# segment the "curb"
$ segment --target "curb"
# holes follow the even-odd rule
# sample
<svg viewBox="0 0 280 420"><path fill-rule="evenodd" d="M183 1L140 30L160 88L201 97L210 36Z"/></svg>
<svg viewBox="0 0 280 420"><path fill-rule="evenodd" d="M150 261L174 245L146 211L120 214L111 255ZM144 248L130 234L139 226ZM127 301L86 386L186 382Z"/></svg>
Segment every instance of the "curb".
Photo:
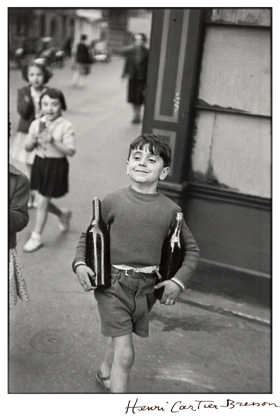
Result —
<svg viewBox="0 0 280 420"><path fill-rule="evenodd" d="M202 303L197 301L191 300L187 298L184 298L179 300L181 301L179 302L205 310L223 315L228 316L236 317L245 320L262 325L269 326L270 328L271 324L271 320L266 317L266 318L244 313L245 312L236 311L218 306L215 305Z"/></svg>

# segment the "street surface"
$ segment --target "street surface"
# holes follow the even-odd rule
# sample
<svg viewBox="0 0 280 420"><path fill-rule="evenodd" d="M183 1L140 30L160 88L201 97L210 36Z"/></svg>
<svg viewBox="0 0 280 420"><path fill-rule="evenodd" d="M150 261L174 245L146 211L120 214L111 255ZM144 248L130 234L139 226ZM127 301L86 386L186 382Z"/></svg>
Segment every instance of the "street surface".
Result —
<svg viewBox="0 0 280 420"><path fill-rule="evenodd" d="M129 143L141 132L141 125L131 125L132 114L130 107L126 102L126 82L121 80L123 61L115 56L110 64L93 64L85 89L71 87L71 72L69 63L62 69L54 69L54 75L48 85L62 89L65 95L68 109L63 115L74 124L77 142L77 154L70 159L70 190L67 196L56 201L59 206L72 209L73 214L69 233L60 233L57 220L54 215L49 216L43 235L44 245L40 250L30 254L22 253L22 247L34 227L35 210L30 210L30 221L26 229L18 234L18 253L30 296L30 303L19 302L10 312L9 333L9 393L103 393L95 379L95 375L103 356L107 339L101 336L99 316L93 294L84 292L71 269L76 245L81 231L85 230L90 221L92 209L91 201L95 195L101 199L108 193L129 184L126 172L126 161ZM169 307L156 303L151 315L150 337L146 339L135 337L136 360L132 371L130 393L205 393L209 394L226 393L271 393L271 326L252 322L241 318L228 316L191 305L182 298L175 306ZM10 117L12 125L11 140L15 133L18 117L16 110L16 91L25 84L18 70L10 70ZM183 295L190 296L192 292L187 290ZM203 298L207 304L207 294Z"/></svg>

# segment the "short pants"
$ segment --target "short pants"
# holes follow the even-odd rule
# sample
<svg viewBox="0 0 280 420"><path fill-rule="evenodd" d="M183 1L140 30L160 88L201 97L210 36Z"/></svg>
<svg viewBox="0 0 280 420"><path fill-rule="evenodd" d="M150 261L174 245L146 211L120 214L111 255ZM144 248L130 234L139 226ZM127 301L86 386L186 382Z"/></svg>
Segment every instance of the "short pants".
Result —
<svg viewBox="0 0 280 420"><path fill-rule="evenodd" d="M95 297L98 303L98 308L101 320L101 332L104 336L111 337L115 337L125 335L132 332L141 337L148 337L149 333L149 323L148 319L149 313L156 301L154 294L154 288L157 278L156 273L149 274L139 273L133 273L133 275L127 275L124 270L120 270L112 267L111 272L111 286L107 288L94 289Z"/></svg>

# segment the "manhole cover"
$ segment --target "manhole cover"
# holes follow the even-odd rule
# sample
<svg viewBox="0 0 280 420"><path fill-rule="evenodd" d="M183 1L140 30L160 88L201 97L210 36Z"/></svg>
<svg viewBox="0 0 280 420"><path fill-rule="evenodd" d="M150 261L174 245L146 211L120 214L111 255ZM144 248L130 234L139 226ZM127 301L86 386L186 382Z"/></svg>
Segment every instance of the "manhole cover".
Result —
<svg viewBox="0 0 280 420"><path fill-rule="evenodd" d="M32 338L30 342L31 347L40 352L51 353L56 353L64 351L71 347L73 343L73 339L70 334L57 330L47 330L36 334Z"/></svg>

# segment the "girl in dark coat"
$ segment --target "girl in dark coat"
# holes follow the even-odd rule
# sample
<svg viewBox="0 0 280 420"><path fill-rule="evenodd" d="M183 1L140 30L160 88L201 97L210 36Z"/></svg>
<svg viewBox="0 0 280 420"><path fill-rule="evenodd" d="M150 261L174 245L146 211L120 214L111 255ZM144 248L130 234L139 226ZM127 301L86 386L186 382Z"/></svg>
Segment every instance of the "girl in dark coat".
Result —
<svg viewBox="0 0 280 420"><path fill-rule="evenodd" d="M30 180L32 164L35 156L35 152L27 152L25 149L25 142L29 127L32 121L40 116L40 112L39 101L41 94L45 91L46 87L45 85L52 76L52 73L47 69L45 65L35 60L25 65L22 72L23 79L27 81L28 85L18 90L17 105L17 110L20 115L19 123L17 128L17 132L11 147L10 153L10 157L14 160L24 164L24 171ZM34 195L32 194L29 204L29 208L33 206Z"/></svg>

